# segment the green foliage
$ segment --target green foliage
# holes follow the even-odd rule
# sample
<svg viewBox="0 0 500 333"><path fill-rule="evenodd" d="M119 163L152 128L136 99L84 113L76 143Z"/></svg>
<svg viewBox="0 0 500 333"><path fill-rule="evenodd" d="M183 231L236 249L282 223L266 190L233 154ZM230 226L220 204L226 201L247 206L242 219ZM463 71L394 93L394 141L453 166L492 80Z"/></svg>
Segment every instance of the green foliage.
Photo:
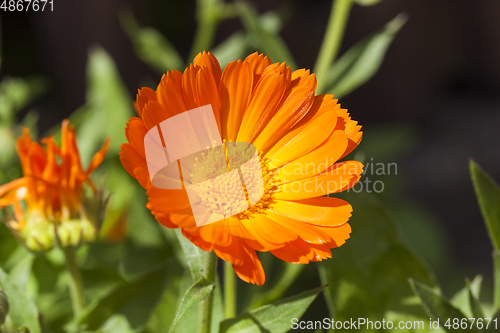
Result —
<svg viewBox="0 0 500 333"><path fill-rule="evenodd" d="M131 12L127 11L120 14L121 25L131 40L137 55L140 59L162 74L174 70L182 70L183 64L183 60L169 40L158 31L152 28L141 27L136 21Z"/></svg>
<svg viewBox="0 0 500 333"><path fill-rule="evenodd" d="M124 284L114 290L104 297L96 301L86 309L78 321L79 326L92 330L96 330L115 314L121 314L126 317L128 322L132 328L136 329L144 326L149 318L154 307L158 300L167 278L167 271L172 268L165 264L164 265L139 278Z"/></svg>
<svg viewBox="0 0 500 333"><path fill-rule="evenodd" d="M348 320L352 318L367 318L378 320L384 318L392 320L399 320L399 314L404 314L413 318L426 318L418 303L411 301L413 294L407 282L408 278L413 278L424 283L435 286L436 282L433 274L430 270L403 242L392 217L388 211L370 195L362 193L347 193L340 196L353 205L354 213L349 223L353 227L352 238L348 240L346 245L332 251L332 259L324 262L326 282L330 293L333 297L333 305L335 309L335 314L329 314L339 320Z"/></svg>
<svg viewBox="0 0 500 333"><path fill-rule="evenodd" d="M226 333L238 332L241 333L278 332L284 332L290 329L292 318L300 318L324 287L320 287L315 289L301 293L295 296L287 298L251 311L244 313L238 317L226 320L221 323L220 333Z"/></svg>
<svg viewBox="0 0 500 333"><path fill-rule="evenodd" d="M470 171L476 194L491 240L496 251L500 251L500 188L489 175L484 172L474 161L470 161Z"/></svg>
<svg viewBox="0 0 500 333"><path fill-rule="evenodd" d="M356 3L363 6L369 6L377 4L381 2L383 0L352 0Z"/></svg>
<svg viewBox="0 0 500 333"><path fill-rule="evenodd" d="M0 268L0 287L5 293L9 301L9 305L10 309L9 314L12 324L15 329L19 328L24 325L33 333L41 333L41 328L38 319L38 311L32 300L28 298L10 278L4 270Z"/></svg>
<svg viewBox="0 0 500 333"><path fill-rule="evenodd" d="M358 88L374 76L380 67L387 51L399 30L400 30L407 20L406 15L400 14L378 32L356 44L334 63L329 71L326 75L325 86L325 92L333 94L337 97L341 97L346 95Z"/></svg>
<svg viewBox="0 0 500 333"><path fill-rule="evenodd" d="M169 330L169 333L174 332L192 308L197 304L203 300L208 297L213 290L215 286L213 283L208 282L202 277L192 286L188 290L182 299L175 317L173 322Z"/></svg>
<svg viewBox="0 0 500 333"><path fill-rule="evenodd" d="M458 309L451 305L449 301L447 300L433 289L423 284L410 279L410 283L415 293L420 299L424 307L431 318L435 320L439 320L440 326L448 332L454 332L457 330L446 327L445 325L448 320L453 321L453 319L463 320L467 323L467 317ZM470 332L475 332L475 329L471 329Z"/></svg>
<svg viewBox="0 0 500 333"><path fill-rule="evenodd" d="M248 4L244 2L237 2L237 11L241 18L247 32L249 36L263 53L270 57L273 62L281 62L286 61L288 66L289 65L293 70L298 68L288 48L285 43L277 33L275 30L271 29L262 22L255 10Z"/></svg>
<svg viewBox="0 0 500 333"><path fill-rule="evenodd" d="M42 94L47 90L47 85L46 81L40 78L20 79L22 78L4 78L0 84L0 124L4 125L7 124L13 124L15 119L15 114Z"/></svg>
<svg viewBox="0 0 500 333"><path fill-rule="evenodd" d="M195 282L201 278L201 272L203 264L203 260L204 252L196 246L183 236L180 230L175 230L176 235L179 242L182 248L182 252L183 252L192 278Z"/></svg>

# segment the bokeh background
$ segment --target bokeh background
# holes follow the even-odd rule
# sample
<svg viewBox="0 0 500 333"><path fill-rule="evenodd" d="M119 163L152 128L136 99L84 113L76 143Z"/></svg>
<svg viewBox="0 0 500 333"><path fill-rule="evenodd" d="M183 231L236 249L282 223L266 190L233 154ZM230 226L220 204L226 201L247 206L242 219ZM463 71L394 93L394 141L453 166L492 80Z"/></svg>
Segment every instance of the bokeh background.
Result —
<svg viewBox="0 0 500 333"><path fill-rule="evenodd" d="M468 160L473 158L498 181L500 177L499 131L500 121L500 2L488 0L385 0L373 7L354 6L341 52L382 26L401 12L406 12L409 20L393 42L380 69L373 79L356 91L342 98L341 102L364 127L364 138L360 148L365 161L398 163L397 175L366 175L384 181L386 191L377 194L398 218L403 235L434 269L446 296L463 287L463 277L484 274L486 281L483 293L487 295L492 284L491 245L474 194L468 171ZM86 67L88 51L91 46L100 45L112 56L132 98L140 86L153 86L161 79L157 73L138 59L131 43L120 25L119 12L130 9L142 25L154 27L167 37L186 61L195 32L195 1L123 0L54 0L54 12L1 12L2 50L1 77L26 77L35 75L45 78L49 84L47 92L17 115L21 119L32 109L39 114L38 125L40 132L48 131L86 102ZM331 0L252 0L258 12L277 11L283 19L281 35L288 45L299 67L312 68L322 40L331 6ZM222 22L217 31L216 44L243 27L238 18Z"/></svg>

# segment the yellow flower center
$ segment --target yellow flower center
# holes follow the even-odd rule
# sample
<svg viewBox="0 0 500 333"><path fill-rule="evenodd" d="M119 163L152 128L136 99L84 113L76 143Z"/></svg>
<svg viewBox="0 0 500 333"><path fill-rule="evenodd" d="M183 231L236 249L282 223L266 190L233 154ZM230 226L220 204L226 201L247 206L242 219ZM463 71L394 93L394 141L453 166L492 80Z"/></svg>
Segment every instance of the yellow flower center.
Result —
<svg viewBox="0 0 500 333"><path fill-rule="evenodd" d="M222 146L215 146L207 149L196 156L192 165L191 172L188 178L190 184L195 187L200 201L206 208L209 213L226 217L234 216L239 219L245 219L256 213L260 213L264 209L270 207L274 202L273 196L277 189L277 176L269 166L268 160L262 157L262 153L257 156L255 146L247 143L224 142Z"/></svg>

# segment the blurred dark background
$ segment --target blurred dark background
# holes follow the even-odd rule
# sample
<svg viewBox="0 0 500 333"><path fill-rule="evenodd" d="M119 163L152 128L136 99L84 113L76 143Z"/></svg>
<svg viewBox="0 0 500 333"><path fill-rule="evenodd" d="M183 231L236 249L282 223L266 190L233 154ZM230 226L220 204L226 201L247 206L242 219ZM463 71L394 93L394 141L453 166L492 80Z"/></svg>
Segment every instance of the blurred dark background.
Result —
<svg viewBox="0 0 500 333"><path fill-rule="evenodd" d="M383 25L402 11L408 13L409 21L395 39L380 70L369 83L342 99L342 103L363 126L365 135L361 148L366 160L398 163L398 174L385 177L387 192L379 195L399 219L403 233L412 245L436 270L442 285L449 286L448 293L462 287L464 276L473 277L481 272L491 279L491 246L475 198L468 172L468 159L473 158L499 182L500 178L499 129L500 119L500 2L488 0L383 0L379 5L368 7L354 6L341 52ZM54 0L54 12L1 12L2 32L2 76L44 76L50 83L50 91L26 109L36 109L40 115L39 126L42 131L52 127L85 103L85 66L89 47L96 44L103 46L113 57L131 95L146 82L159 82L160 76L137 58L130 42L120 26L118 13L125 8L131 9L141 24L158 29L174 44L186 61L195 31L195 1L123 0L82 0L62 1ZM312 68L320 46L330 10L331 0L252 0L258 11L279 10L285 19L282 35L300 67ZM237 18L221 23L217 33L216 44L243 26Z"/></svg>

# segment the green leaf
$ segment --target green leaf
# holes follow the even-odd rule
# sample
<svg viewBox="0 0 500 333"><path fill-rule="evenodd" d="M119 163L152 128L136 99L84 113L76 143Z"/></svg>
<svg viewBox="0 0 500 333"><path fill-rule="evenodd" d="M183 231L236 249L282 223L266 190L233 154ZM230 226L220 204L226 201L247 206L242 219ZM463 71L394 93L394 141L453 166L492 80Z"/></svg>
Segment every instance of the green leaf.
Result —
<svg viewBox="0 0 500 333"><path fill-rule="evenodd" d="M263 296L257 293L254 298L256 299L251 306L251 308L257 308L275 301L281 298L284 294L306 267L305 265L292 264L288 263L283 263L285 267L281 274L281 276L277 283L267 292Z"/></svg>
<svg viewBox="0 0 500 333"><path fill-rule="evenodd" d="M500 252L496 251L493 253L494 273L494 309L500 311Z"/></svg>
<svg viewBox="0 0 500 333"><path fill-rule="evenodd" d="M247 49L249 43L247 37L245 33L241 31L237 31L215 47L212 52L216 57L223 68L232 61L243 58Z"/></svg>
<svg viewBox="0 0 500 333"><path fill-rule="evenodd" d="M468 297L469 303L473 317L474 318L485 318L484 312L480 303L478 299L479 298L479 294L474 294L472 289L471 284L467 279L466 282L466 286L468 293Z"/></svg>
<svg viewBox="0 0 500 333"><path fill-rule="evenodd" d="M124 284L115 289L104 297L96 301L84 310L84 312L78 322L81 327L88 330L96 330L106 322L109 318L115 314L121 314L125 316L133 329L137 329L145 324L149 318L151 313L158 301L167 277L167 272L171 269L171 265L163 264L162 266L139 278Z"/></svg>
<svg viewBox="0 0 500 333"><path fill-rule="evenodd" d="M175 232L182 249L193 280L196 281L200 279L202 275L201 273L203 262L204 251L200 249L183 236L180 230L176 229Z"/></svg>
<svg viewBox="0 0 500 333"><path fill-rule="evenodd" d="M15 121L15 114L47 90L47 85L46 81L40 78L31 78L27 79L15 78L4 78L0 84L0 123L11 124Z"/></svg>
<svg viewBox="0 0 500 333"><path fill-rule="evenodd" d="M400 14L378 32L356 44L334 63L327 74L325 86L328 87L325 91L338 97L345 96L365 83L373 77L380 67L387 51L397 33L405 23L407 19L406 14Z"/></svg>
<svg viewBox="0 0 500 333"><path fill-rule="evenodd" d="M448 332L456 332L456 329L444 327L444 325L448 320L453 321L454 318L461 320L467 318L460 310L456 308L446 299L431 288L416 281L410 279L409 282L416 295L419 297L422 302L423 306L427 312L434 320L438 320L443 329Z"/></svg>
<svg viewBox="0 0 500 333"><path fill-rule="evenodd" d="M215 286L215 284L207 282L204 278L200 278L193 286L191 286L188 290L182 299L175 317L173 322L169 330L169 333L173 332L180 324L192 308L204 299L209 296L212 292Z"/></svg>
<svg viewBox="0 0 500 333"><path fill-rule="evenodd" d="M350 320L350 318L369 318L373 320L383 320L389 313L410 315L412 320L423 319L427 317L424 311L417 301L411 288L408 284L408 278L413 278L429 285L436 285L434 274L424 262L405 245L396 226L396 222L390 212L371 195L364 193L355 193L351 192L335 195L350 203L353 208L353 215L349 222L352 227L351 238L339 248L332 250L332 258L321 263L324 267L324 273L330 295L333 297L331 307L335 309L336 320Z"/></svg>
<svg viewBox="0 0 500 333"><path fill-rule="evenodd" d="M481 275L478 275L467 285L461 290L454 295L450 301L453 306L459 309L469 318L473 317L473 313L471 307L469 296L469 289L471 290L472 294L475 298L478 298L480 294L482 281L483 279Z"/></svg>
<svg viewBox="0 0 500 333"><path fill-rule="evenodd" d="M92 157L101 147L106 138L110 137L111 141L108 154L108 158L118 156L118 152L121 144L126 141L124 130L126 123L133 113L132 104L126 88L120 76L113 60L105 50L99 47L93 47L89 53L89 58L87 66L87 106L83 109L85 113L78 116L74 123L77 128L77 132L80 151L84 165L88 165ZM70 118L73 124L73 117Z"/></svg>
<svg viewBox="0 0 500 333"><path fill-rule="evenodd" d="M258 14L252 6L244 2L237 2L236 6L238 13L241 18L246 30L255 42L256 46L274 62L281 62L286 61L289 66L293 69L296 69L297 67L291 53L286 44L272 27L270 28L268 24L263 23Z"/></svg>
<svg viewBox="0 0 500 333"><path fill-rule="evenodd" d="M470 171L474 187L481 211L487 227L493 246L496 251L500 251L500 188L491 177L478 166L472 159L470 162Z"/></svg>
<svg viewBox="0 0 500 333"><path fill-rule="evenodd" d="M9 316L11 319L13 327L20 327L24 325L29 329L31 333L41 333L41 328L38 319L38 311L33 301L26 296L11 280L3 269L0 268L0 287L5 293L9 301L10 308L9 312Z"/></svg>
<svg viewBox="0 0 500 333"><path fill-rule="evenodd" d="M383 0L354 0L354 2L360 5L365 6L369 6L377 4L381 2Z"/></svg>
<svg viewBox="0 0 500 333"><path fill-rule="evenodd" d="M487 331L492 333L494 332L498 332L498 330L500 323L500 310L498 310L492 317L492 321L491 321ZM496 320L496 321L493 320L497 319Z"/></svg>
<svg viewBox="0 0 500 333"><path fill-rule="evenodd" d="M137 56L143 61L162 74L172 70L182 70L183 64L183 60L169 40L158 31L152 28L141 27L137 22L130 11L121 12L120 19L123 28L133 43Z"/></svg>
<svg viewBox="0 0 500 333"><path fill-rule="evenodd" d="M320 287L315 289L301 293L293 297L287 298L251 311L245 313L237 317L226 320L221 323L220 333L230 333L234 332L243 333L278 332L285 332L289 330L291 325L291 318L300 318L316 297L325 287Z"/></svg>
<svg viewBox="0 0 500 333"><path fill-rule="evenodd" d="M126 317L122 315L114 315L110 317L99 331L99 332L114 333L133 333L135 332L130 326Z"/></svg>

